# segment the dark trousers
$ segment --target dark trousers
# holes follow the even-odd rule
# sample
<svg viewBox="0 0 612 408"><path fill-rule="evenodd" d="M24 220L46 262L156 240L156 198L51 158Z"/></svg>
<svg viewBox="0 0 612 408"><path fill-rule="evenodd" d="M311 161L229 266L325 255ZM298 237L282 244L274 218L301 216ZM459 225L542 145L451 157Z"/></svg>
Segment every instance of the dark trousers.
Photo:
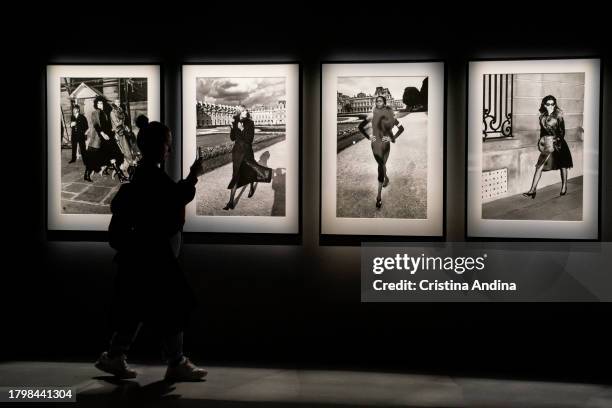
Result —
<svg viewBox="0 0 612 408"><path fill-rule="evenodd" d="M82 138L73 137L71 141L72 143L72 154L71 159L72 161L76 161L77 153L77 144L84 162L85 160L86 148L85 144L85 140Z"/></svg>
<svg viewBox="0 0 612 408"><path fill-rule="evenodd" d="M143 244L144 237L134 239L132 251L119 251L116 260L118 268L114 283L113 298L111 304L111 324L115 332L112 337L109 352L111 356L126 354L137 335L142 324L152 327L159 335L162 341L164 356L170 365L180 362L183 356L183 332L186 327L190 312L195 305L195 296L170 248L157 242ZM120 196L118 192L115 201Z"/></svg>
<svg viewBox="0 0 612 408"><path fill-rule="evenodd" d="M115 357L123 354L127 354L139 331L143 323L140 321L127 318L119 322L116 329L111 338L109 350L109 357ZM183 331L166 331L161 333L162 341L162 349L164 358L169 365L175 365L181 361L183 356Z"/></svg>

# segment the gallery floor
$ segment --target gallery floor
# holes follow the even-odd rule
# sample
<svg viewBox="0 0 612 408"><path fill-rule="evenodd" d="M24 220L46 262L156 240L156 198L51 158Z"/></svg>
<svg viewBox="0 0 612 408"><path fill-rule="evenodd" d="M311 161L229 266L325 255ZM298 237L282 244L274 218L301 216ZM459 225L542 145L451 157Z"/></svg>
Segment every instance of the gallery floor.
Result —
<svg viewBox="0 0 612 408"><path fill-rule="evenodd" d="M82 406L133 406L275 407L426 407L546 408L602 408L612 406L612 386L605 385L477 378L372 372L231 367L208 367L209 373L205 382L168 384L160 380L164 372L164 366L131 365L140 373L136 380L116 380L96 370L90 363L74 362L32 362L8 362L0 364L0 383L4 386L71 386L76 390L78 403Z"/></svg>

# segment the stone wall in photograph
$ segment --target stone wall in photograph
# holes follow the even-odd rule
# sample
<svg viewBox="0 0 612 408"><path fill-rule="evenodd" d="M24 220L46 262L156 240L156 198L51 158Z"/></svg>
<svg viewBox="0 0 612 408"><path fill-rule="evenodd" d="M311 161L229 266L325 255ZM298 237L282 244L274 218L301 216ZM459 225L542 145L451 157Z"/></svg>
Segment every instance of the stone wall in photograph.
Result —
<svg viewBox="0 0 612 408"><path fill-rule="evenodd" d="M562 74L515 74L513 80L513 101L512 105L513 137L488 140L483 143L483 171L488 171L507 168L507 194L497 197L483 201L489 201L527 191L530 187L539 153L537 146L540 133L539 122L539 108L543 97L547 95L555 95L559 107L563 110L566 129L566 139L572 154L574 166L569 172L569 178L583 176L583 137L593 137L593 135L584 135L583 129L584 97L584 73L564 73ZM544 172L538 187L542 187L560 182L559 171Z"/></svg>

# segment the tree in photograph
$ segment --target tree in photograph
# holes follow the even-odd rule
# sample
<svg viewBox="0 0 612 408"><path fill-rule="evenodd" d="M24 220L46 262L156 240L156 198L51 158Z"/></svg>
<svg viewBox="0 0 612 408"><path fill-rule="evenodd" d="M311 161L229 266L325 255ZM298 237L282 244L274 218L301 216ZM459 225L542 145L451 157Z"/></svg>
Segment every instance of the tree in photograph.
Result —
<svg viewBox="0 0 612 408"><path fill-rule="evenodd" d="M423 111L428 111L428 77L427 77L423 80L420 92L420 103L423 107Z"/></svg>
<svg viewBox="0 0 612 408"><path fill-rule="evenodd" d="M404 91L402 102L406 105L406 112L410 112L414 110L420 103L420 94L419 90L415 87L406 87Z"/></svg>

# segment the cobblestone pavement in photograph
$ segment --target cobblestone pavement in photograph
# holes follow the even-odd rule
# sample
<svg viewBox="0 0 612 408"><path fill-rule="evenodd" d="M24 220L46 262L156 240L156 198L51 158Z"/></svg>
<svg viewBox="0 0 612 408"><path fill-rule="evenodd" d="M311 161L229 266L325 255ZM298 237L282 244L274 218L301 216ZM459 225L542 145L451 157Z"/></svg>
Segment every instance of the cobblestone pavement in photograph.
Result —
<svg viewBox="0 0 612 408"><path fill-rule="evenodd" d="M83 180L84 172L84 165L80 157L73 163L68 163L71 156L71 149L61 149L61 163L62 185L61 189L62 209L62 213L67 214L110 214L110 202L121 185L117 178L114 179L110 176L101 176L95 172L91 177L93 183L88 182Z"/></svg>

